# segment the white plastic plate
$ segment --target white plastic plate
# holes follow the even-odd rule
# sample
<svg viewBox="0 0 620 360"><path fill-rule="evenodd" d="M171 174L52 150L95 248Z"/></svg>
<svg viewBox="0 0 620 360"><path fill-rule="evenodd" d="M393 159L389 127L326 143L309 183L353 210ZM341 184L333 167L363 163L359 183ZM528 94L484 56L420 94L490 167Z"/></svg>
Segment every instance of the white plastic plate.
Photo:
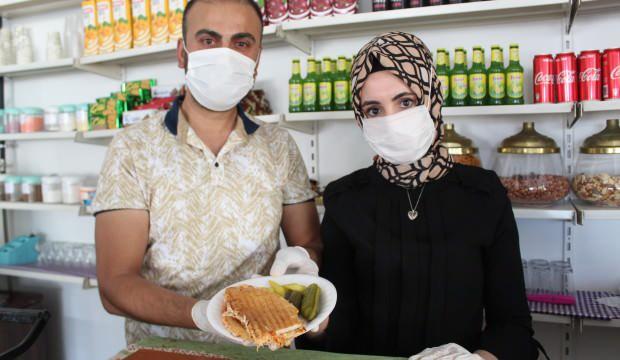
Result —
<svg viewBox="0 0 620 360"><path fill-rule="evenodd" d="M293 274L276 277L263 277L245 280L232 285L230 287L245 285L250 285L256 287L269 287L269 281L272 280L282 285L293 283L297 283L306 286L316 283L321 288L318 314L316 318L305 325L306 330L313 329L326 320L334 309L337 301L337 291L333 284L326 279L314 276L298 274ZM221 289L211 300L207 309L207 316L211 325L220 335L237 343L251 345L230 333L224 325L222 321L222 313L224 309L224 294L226 289Z"/></svg>

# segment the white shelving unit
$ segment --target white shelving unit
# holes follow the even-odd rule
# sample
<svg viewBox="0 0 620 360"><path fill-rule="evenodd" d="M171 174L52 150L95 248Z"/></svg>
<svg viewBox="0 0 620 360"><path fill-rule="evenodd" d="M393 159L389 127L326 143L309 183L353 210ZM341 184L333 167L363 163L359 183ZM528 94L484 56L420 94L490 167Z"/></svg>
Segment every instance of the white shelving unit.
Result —
<svg viewBox="0 0 620 360"><path fill-rule="evenodd" d="M0 266L0 275L24 278L56 282L76 284L82 285L85 289L97 287L97 280L94 278L77 276L68 274L64 274L60 272L45 272L35 269L27 269L24 267L17 268Z"/></svg>
<svg viewBox="0 0 620 360"><path fill-rule="evenodd" d="M36 141L53 140L74 139L76 135L76 132L36 132L34 133L12 133L14 134L4 133L0 134L0 141Z"/></svg>
<svg viewBox="0 0 620 360"><path fill-rule="evenodd" d="M44 13L50 11L74 7L79 8L82 0L0 0L0 15L4 18L9 18L31 14Z"/></svg>
<svg viewBox="0 0 620 360"><path fill-rule="evenodd" d="M580 200L572 200L573 204L576 209L577 223L581 225L585 224L588 220L620 220L620 208L604 207L598 207L584 202Z"/></svg>
<svg viewBox="0 0 620 360"><path fill-rule="evenodd" d="M590 112L613 111L620 111L620 100L609 100L607 101L590 101L582 102L583 112L586 113Z"/></svg>
<svg viewBox="0 0 620 360"><path fill-rule="evenodd" d="M10 65L0 66L0 76L11 77L30 76L61 71L73 69L74 63L74 59L70 58L60 59L61 60L36 62L23 65Z"/></svg>
<svg viewBox="0 0 620 360"><path fill-rule="evenodd" d="M73 211L76 213L78 213L80 209L80 205L64 204L58 204L36 203L14 202L0 202L0 209L7 210L39 211Z"/></svg>

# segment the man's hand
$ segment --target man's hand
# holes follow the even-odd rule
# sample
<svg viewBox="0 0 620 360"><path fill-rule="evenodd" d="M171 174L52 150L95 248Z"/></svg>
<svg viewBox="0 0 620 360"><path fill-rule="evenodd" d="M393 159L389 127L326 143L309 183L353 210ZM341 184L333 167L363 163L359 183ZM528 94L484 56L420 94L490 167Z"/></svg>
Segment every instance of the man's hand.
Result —
<svg viewBox="0 0 620 360"><path fill-rule="evenodd" d="M308 251L301 247L296 246L294 247L287 247L278 251L270 271L270 276L280 276L286 273L307 274L308 275L318 276L319 271L318 266L310 257Z"/></svg>

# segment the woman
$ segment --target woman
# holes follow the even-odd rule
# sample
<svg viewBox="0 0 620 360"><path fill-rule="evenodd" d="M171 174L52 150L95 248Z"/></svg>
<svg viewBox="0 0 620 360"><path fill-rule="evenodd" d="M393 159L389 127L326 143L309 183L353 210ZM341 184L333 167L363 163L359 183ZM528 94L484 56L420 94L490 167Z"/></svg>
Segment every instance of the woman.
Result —
<svg viewBox="0 0 620 360"><path fill-rule="evenodd" d="M392 32L375 38L359 51L352 70L353 105L356 119L368 143L378 155L371 167L357 171L329 185L325 193L326 212L322 226L324 249L321 275L334 283L338 291L338 303L324 334L318 338L303 340L302 347L338 352L395 356L408 356L438 345L456 343L486 359L536 359L538 354L525 293L517 230L511 204L497 176L491 171L455 164L440 142L443 135L441 109L443 100L429 51L421 40L411 34Z"/></svg>

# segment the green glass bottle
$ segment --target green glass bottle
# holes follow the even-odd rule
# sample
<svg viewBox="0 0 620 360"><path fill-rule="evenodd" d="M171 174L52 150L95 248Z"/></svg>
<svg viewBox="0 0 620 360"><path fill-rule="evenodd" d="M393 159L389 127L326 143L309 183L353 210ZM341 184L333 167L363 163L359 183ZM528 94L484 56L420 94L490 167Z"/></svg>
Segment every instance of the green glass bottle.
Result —
<svg viewBox="0 0 620 360"><path fill-rule="evenodd" d="M330 58L324 58L322 64L322 69L321 74L319 78L319 111L332 111L334 106L332 68L332 62Z"/></svg>
<svg viewBox="0 0 620 360"><path fill-rule="evenodd" d="M488 105L502 105L504 101L506 89L506 83L503 58L503 49L496 45L492 46L491 55L491 63L487 71L488 75L488 84L489 94L487 102Z"/></svg>
<svg viewBox="0 0 620 360"><path fill-rule="evenodd" d="M347 110L352 110L352 101L353 103L352 97L352 93L351 89L352 89L351 77L351 73L353 61L355 57L355 55L354 54L351 58L347 58L347 63L345 72L346 74L347 79L349 82L349 89L348 93L349 97L348 101Z"/></svg>
<svg viewBox="0 0 620 360"><path fill-rule="evenodd" d="M302 108L303 80L301 76L301 72L300 63L299 59L294 59L292 63L292 75L289 81L289 113L301 112Z"/></svg>
<svg viewBox="0 0 620 360"><path fill-rule="evenodd" d="M450 74L450 84L451 106L466 106L468 102L468 73L465 62L465 52L463 48L455 48L455 62Z"/></svg>
<svg viewBox="0 0 620 360"><path fill-rule="evenodd" d="M437 59L436 74L438 79L440 83L440 89L444 99L443 103L447 105L451 103L450 96L450 77L449 60L449 56L448 52L444 49L437 49Z"/></svg>
<svg viewBox="0 0 620 360"><path fill-rule="evenodd" d="M317 68L316 63L314 58L310 57L307 61L307 73L306 77L303 81L303 96L302 111L307 112L314 112L318 110L318 87Z"/></svg>
<svg viewBox="0 0 620 360"><path fill-rule="evenodd" d="M509 57L510 60L509 65L506 69L506 95L504 103L507 105L515 105L524 104L524 68L520 65L519 52L519 48L518 44L510 44Z"/></svg>
<svg viewBox="0 0 620 360"><path fill-rule="evenodd" d="M334 110L340 111L349 109L350 89L350 80L346 70L347 68L347 59L343 56L339 56L337 62L337 70L334 79L334 97L335 101Z"/></svg>
<svg viewBox="0 0 620 360"><path fill-rule="evenodd" d="M473 48L472 65L469 71L469 76L468 80L469 84L469 106L482 106L486 104L487 90L487 75L484 62L484 50L479 46Z"/></svg>

